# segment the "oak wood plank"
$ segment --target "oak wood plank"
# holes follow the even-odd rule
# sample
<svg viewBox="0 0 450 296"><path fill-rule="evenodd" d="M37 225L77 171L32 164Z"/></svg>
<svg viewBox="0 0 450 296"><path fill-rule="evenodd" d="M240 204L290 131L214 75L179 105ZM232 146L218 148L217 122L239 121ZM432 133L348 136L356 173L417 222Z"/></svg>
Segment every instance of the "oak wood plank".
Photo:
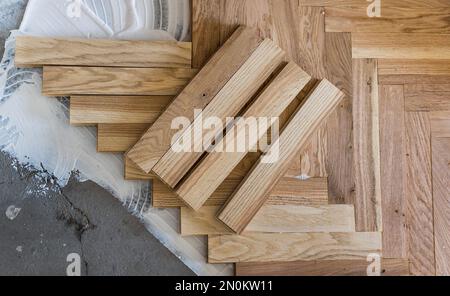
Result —
<svg viewBox="0 0 450 296"><path fill-rule="evenodd" d="M407 215L407 203L404 184L405 154L406 154L405 139L405 127L403 86L380 86L379 90L380 110L379 123L380 121L380 156L383 161L381 163L381 195L383 234L383 258L407 258L408 254L408 239L406 215Z"/></svg>
<svg viewBox="0 0 450 296"><path fill-rule="evenodd" d="M172 138L178 131L171 128L172 120L180 116L186 117L192 122L194 118L194 109L203 109L217 94L237 71L259 45L261 41L253 29L241 27L233 35L191 82L183 91L172 103L164 113L142 137L140 141L127 153L127 156L137 164L144 172L149 172L171 146Z"/></svg>
<svg viewBox="0 0 450 296"><path fill-rule="evenodd" d="M266 262L289 262L303 260L365 260L369 254L381 254L381 233L355 233L318 233L278 234L250 233L243 235L233 235L211 236L208 239L208 263L214 263L260 262L263 260Z"/></svg>
<svg viewBox="0 0 450 296"><path fill-rule="evenodd" d="M371 263L366 260L322 260L318 261L304 261L284 262L262 263L236 263L236 276L367 276L369 270L377 275L377 271L370 268ZM382 276L409 276L409 261L406 259L381 259L381 269L378 274Z"/></svg>
<svg viewBox="0 0 450 296"><path fill-rule="evenodd" d="M450 138L450 111L436 111L434 112L430 112L429 115L430 116L431 128L432 136L438 138Z"/></svg>
<svg viewBox="0 0 450 296"><path fill-rule="evenodd" d="M357 231L382 231L381 203L381 180L380 163L379 114L379 105L377 75L377 65L375 60L355 59L353 62L353 107L354 143L355 193L355 203Z"/></svg>
<svg viewBox="0 0 450 296"><path fill-rule="evenodd" d="M210 146L217 135L223 131L226 125L226 119L236 117L240 112L281 64L284 58L284 52L269 39L265 39L238 71L231 78L202 112L201 116L196 117L191 125L181 133L178 140L173 143L171 147L152 169L154 173L160 177L163 182L174 188L185 175L194 165L204 153L205 149L205 145ZM204 121L212 118L216 118L223 124L214 124L209 126L207 134L201 131L204 126ZM195 139L195 133L200 133L200 139Z"/></svg>
<svg viewBox="0 0 450 296"><path fill-rule="evenodd" d="M355 232L354 207L351 205L328 205L315 207L311 206L281 205L264 205L246 229L245 232L283 233L335 232ZM184 236L232 234L233 232L217 219L216 216L221 207L203 207L197 212L183 206L181 210L181 234Z"/></svg>
<svg viewBox="0 0 450 296"><path fill-rule="evenodd" d="M116 152L118 153L126 151L136 143L144 132L148 129L148 124L144 123L138 124L98 124L97 129L97 152Z"/></svg>
<svg viewBox="0 0 450 296"><path fill-rule="evenodd" d="M420 0L390 0L388 1L382 1L381 4L382 9L387 8L448 8L448 4L447 0L430 0L426 1ZM368 7L369 3L365 0L299 0L299 6L314 6L337 7L344 7L351 8Z"/></svg>
<svg viewBox="0 0 450 296"><path fill-rule="evenodd" d="M192 44L189 42L165 41L133 41L117 40L83 39L71 38L67 39L59 38L49 38L26 36L17 36L16 41L16 48L15 63L16 67L41 67L45 65L64 66L94 66L144 68L191 68L192 50Z"/></svg>
<svg viewBox="0 0 450 296"><path fill-rule="evenodd" d="M353 58L367 58L390 59L450 59L450 34L402 33L352 33L352 46Z"/></svg>
<svg viewBox="0 0 450 296"><path fill-rule="evenodd" d="M436 275L441 276L450 276L450 210L450 138L432 138L432 163L433 185L433 198L434 218L435 240L436 270Z"/></svg>
<svg viewBox="0 0 450 296"><path fill-rule="evenodd" d="M125 168L124 173L125 180L134 180L151 181L157 177L154 174L150 173L148 174L139 169L139 167L126 157L124 157L124 164Z"/></svg>
<svg viewBox="0 0 450 296"><path fill-rule="evenodd" d="M270 148L266 156L259 159L249 174L224 207L218 218L237 233L241 233L250 222L267 199L276 182L289 170L290 162L303 147L313 132L315 132L322 122L334 109L339 102L344 96L342 92L326 80L323 80L291 119L289 123L282 132L280 138Z"/></svg>
<svg viewBox="0 0 450 296"><path fill-rule="evenodd" d="M407 212L409 251L409 257L411 264L411 273L414 275L436 275L435 262L434 228L433 211L432 181L431 146L431 130L428 114L421 112L407 112L405 116L406 138L406 186L407 205L408 209Z"/></svg>
<svg viewBox="0 0 450 296"><path fill-rule="evenodd" d="M176 190L177 194L191 207L195 210L199 209L215 190L240 162L245 156L249 150L254 149L260 139L264 136L263 133L255 136L253 140L248 136L246 124L235 125L233 132L228 134L215 144L219 147L224 147L223 151L211 151L202 161L187 177ZM287 65L262 93L243 115L244 120L254 118L278 118L310 80L310 76L292 62ZM235 143L240 139L246 139L247 145L240 151L235 151Z"/></svg>
<svg viewBox="0 0 450 296"><path fill-rule="evenodd" d="M70 101L70 123L74 125L118 124L145 124L152 125L173 99L171 96L71 96Z"/></svg>
<svg viewBox="0 0 450 296"><path fill-rule="evenodd" d="M444 75L450 75L450 60L417 60L387 59L382 59L378 61L378 71L380 76L387 75L435 75L439 76Z"/></svg>
<svg viewBox="0 0 450 296"><path fill-rule="evenodd" d="M124 68L102 67L79 67L57 66L44 66L43 75L43 87L42 91L44 95L51 96L90 95L136 95L149 96L154 95L171 96L175 96L186 86L196 73L196 70L185 68Z"/></svg>
<svg viewBox="0 0 450 296"><path fill-rule="evenodd" d="M450 84L450 75L426 75L411 74L407 75L379 75L379 85L393 85L414 84ZM380 61L382 60L377 60Z"/></svg>
<svg viewBox="0 0 450 296"><path fill-rule="evenodd" d="M450 84L407 84L404 86L405 90L405 107L406 111L414 112L437 111L450 111Z"/></svg>

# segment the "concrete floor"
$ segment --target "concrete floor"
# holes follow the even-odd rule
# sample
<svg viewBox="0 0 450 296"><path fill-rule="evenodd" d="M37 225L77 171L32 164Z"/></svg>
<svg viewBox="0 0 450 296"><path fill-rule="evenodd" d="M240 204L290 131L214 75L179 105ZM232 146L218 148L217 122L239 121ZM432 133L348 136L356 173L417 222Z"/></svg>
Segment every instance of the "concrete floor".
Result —
<svg viewBox="0 0 450 296"><path fill-rule="evenodd" d="M74 180L64 189L55 188L43 196L28 195L29 189L39 186L32 170L25 168L14 169L13 160L0 152L0 275L65 275L68 265L67 256L73 252L81 256L81 275L194 275L191 271L152 236L148 232L137 218L128 213L121 203L107 192L92 182L79 183ZM10 29L18 28L27 0L0 0L0 53L3 54L4 41ZM14 209L21 209L15 217Z"/></svg>

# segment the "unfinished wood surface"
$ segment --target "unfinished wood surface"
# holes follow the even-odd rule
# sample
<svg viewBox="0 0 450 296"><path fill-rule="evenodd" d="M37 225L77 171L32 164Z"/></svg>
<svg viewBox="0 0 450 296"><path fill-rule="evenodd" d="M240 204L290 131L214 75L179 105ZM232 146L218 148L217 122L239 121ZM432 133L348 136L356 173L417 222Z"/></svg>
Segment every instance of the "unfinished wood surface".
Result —
<svg viewBox="0 0 450 296"><path fill-rule="evenodd" d="M236 276L369 276L368 271L371 271L370 275L391 276L409 276L409 261L406 259L381 259L381 272L368 268L371 263L366 260L331 260L309 261L282 262L266 263L236 263Z"/></svg>
<svg viewBox="0 0 450 296"><path fill-rule="evenodd" d="M191 82L175 100L149 130L143 135L141 139L126 155L137 164L143 171L148 172L151 170L171 146L172 138L178 131L171 128L173 119L181 116L186 117L192 122L194 119L194 109L204 109L244 63L258 46L261 42L254 29L240 27L233 35Z"/></svg>
<svg viewBox="0 0 450 296"><path fill-rule="evenodd" d="M277 68L279 68L284 58L284 52L270 40L266 39L261 44L235 74L225 85L211 102L184 132L180 136L179 138L153 168L153 172L159 176L163 182L174 188L185 175L190 170L203 154L206 148L210 146L219 133L221 133L226 125L226 118L235 118L244 107L258 91ZM212 124L208 129L207 133L202 132L204 125L203 120L207 120L212 118L218 119L222 124ZM201 131L200 139L192 138L197 132ZM294 88L294 92L299 91L299 88ZM289 96L292 94L289 89Z"/></svg>
<svg viewBox="0 0 450 296"><path fill-rule="evenodd" d="M294 205L315 206L328 205L327 178L313 178L306 180L301 180L297 178L287 177L283 177L277 184L271 193L266 204L273 205ZM153 206L162 208L181 207L187 206L176 194L174 191L160 181L154 180L154 185ZM223 206L241 182L242 178L229 177L219 186L209 199L205 202L204 206Z"/></svg>
<svg viewBox="0 0 450 296"><path fill-rule="evenodd" d="M379 75L379 85L391 85L414 84L450 84L450 75L417 75L412 74L410 75ZM382 60L377 60L380 61Z"/></svg>
<svg viewBox="0 0 450 296"><path fill-rule="evenodd" d="M420 0L390 0L388 1L382 1L382 9L385 8L448 8L448 0L430 0L426 1ZM299 6L315 6L338 7L351 7L356 8L361 7L365 7L367 8L370 3L367 2L367 0L299 0Z"/></svg>
<svg viewBox="0 0 450 296"><path fill-rule="evenodd" d="M25 36L18 36L16 39L16 50L15 63L16 67L41 67L45 65L74 66L97 66L120 67L155 68L191 68L192 50L190 42L163 41L135 41L113 40L85 39L72 39L48 38Z"/></svg>
<svg viewBox="0 0 450 296"><path fill-rule="evenodd" d="M432 135L433 137L442 138L450 138L450 111L443 111L441 112L437 111L435 112L431 112L429 113L431 124L431 129Z"/></svg>
<svg viewBox="0 0 450 296"><path fill-rule="evenodd" d="M146 124L151 125L161 114L169 104L174 97L169 96L71 96L70 101L70 123L76 125L114 124Z"/></svg>
<svg viewBox="0 0 450 296"><path fill-rule="evenodd" d="M241 161L245 156L249 150L254 149L260 139L264 136L265 132L252 130L258 123L250 127L250 133L255 133L255 135L249 135L246 122L242 124L235 125L233 132L229 133L215 144L219 147L225 148L221 152L214 151L208 154L204 160L194 169L176 191L179 196L191 207L195 210L198 210L224 180ZM278 118L282 113L296 97L303 88L310 81L310 76L292 62L287 65L262 93L243 115L244 120L248 120L260 118ZM240 151L236 151L236 142L245 140L244 146ZM242 146L242 142L237 144Z"/></svg>
<svg viewBox="0 0 450 296"><path fill-rule="evenodd" d="M219 49L220 45L220 26L220 4L221 0L192 0L192 41L193 48L192 53L192 67L198 69L202 68L213 54Z"/></svg>
<svg viewBox="0 0 450 296"><path fill-rule="evenodd" d="M408 84L404 86L405 90L405 107L406 111L416 112L429 111L450 111L450 84Z"/></svg>
<svg viewBox="0 0 450 296"><path fill-rule="evenodd" d="M155 179L156 177L154 174L150 173L148 174L139 169L140 168L136 165L126 157L124 157L124 163L125 167L124 176L126 180L138 180L147 181Z"/></svg>
<svg viewBox="0 0 450 296"><path fill-rule="evenodd" d="M330 7L326 8L326 16L325 18L326 24L325 28L327 32L347 32L370 33L437 33L446 34L450 33L450 5L446 8L431 8L427 9L419 8L387 8L382 5L380 17L368 17L368 10L369 2L367 5L362 7L349 9L348 7L339 8L335 7Z"/></svg>
<svg viewBox="0 0 450 296"><path fill-rule="evenodd" d="M285 205L264 205L246 229L245 233L252 232L275 233L298 233L321 232L355 232L354 207L351 205L328 205L316 207L307 206ZM232 234L232 231L219 221L216 216L221 207L203 207L197 212L185 207L181 209L181 233L183 236L206 235Z"/></svg>
<svg viewBox="0 0 450 296"><path fill-rule="evenodd" d="M343 97L343 93L341 92L327 80L323 80L315 89L314 91L293 117L287 126L282 132L280 138L271 147L265 157L260 158L244 181L235 192L219 215L219 219L237 233L241 233L250 222L267 199L269 194L275 185L287 171L291 165L290 162L306 143L309 138L333 110Z"/></svg>
<svg viewBox="0 0 450 296"><path fill-rule="evenodd" d="M366 260L369 254L381 254L381 233L358 233L325 233L275 234L253 233L242 235L234 235L212 236L208 237L208 263L215 263L262 262L289 262L303 260Z"/></svg>
<svg viewBox="0 0 450 296"><path fill-rule="evenodd" d="M441 276L450 276L450 210L450 138L432 138L432 163L433 185L433 198L434 218L435 240L436 270L436 275Z"/></svg>
<svg viewBox="0 0 450 296"><path fill-rule="evenodd" d="M54 66L44 66L43 75L43 94L49 96L90 95L141 95L143 96L152 95L175 96L186 86L196 73L196 70L185 68L124 68L102 67L76 67Z"/></svg>
<svg viewBox="0 0 450 296"><path fill-rule="evenodd" d="M356 225L357 231L382 231L381 203L380 166L379 117L379 105L377 75L377 65L375 60L365 59L355 59L353 62L353 112L354 134L354 155L355 187L355 199Z"/></svg>
<svg viewBox="0 0 450 296"><path fill-rule="evenodd" d="M408 199L407 204L407 218L409 234L409 257L411 264L411 273L414 275L435 275L435 253L434 236L433 213L432 176L430 126L428 115L427 113L413 112L407 112L405 117L406 137L406 195Z"/></svg>
<svg viewBox="0 0 450 296"><path fill-rule="evenodd" d="M148 128L148 124L144 123L145 124L99 124L97 128L97 152L116 152L118 153L127 151L131 147L138 141L141 136Z"/></svg>
<svg viewBox="0 0 450 296"><path fill-rule="evenodd" d="M383 234L383 258L407 258L408 254L407 225L406 217L407 213L407 203L404 185L405 153L406 155L405 138L405 127L403 86L380 86L379 90L380 110L379 114L380 130L380 144L381 170L381 195Z"/></svg>
<svg viewBox="0 0 450 296"><path fill-rule="evenodd" d="M353 58L367 58L390 59L450 59L450 34L440 34L410 33L406 34L400 33L352 33L352 40Z"/></svg>
<svg viewBox="0 0 450 296"><path fill-rule="evenodd" d="M382 59L378 61L378 71L380 76L387 75L438 75L436 76L450 75L450 60L398 60Z"/></svg>

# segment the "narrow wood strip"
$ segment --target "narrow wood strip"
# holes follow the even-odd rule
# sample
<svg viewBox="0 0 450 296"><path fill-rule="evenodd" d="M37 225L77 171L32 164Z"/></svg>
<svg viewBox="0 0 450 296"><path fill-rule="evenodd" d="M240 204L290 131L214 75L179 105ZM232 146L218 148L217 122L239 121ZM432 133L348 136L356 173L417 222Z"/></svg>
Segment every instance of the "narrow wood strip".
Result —
<svg viewBox="0 0 450 296"><path fill-rule="evenodd" d="M405 87L405 107L406 111L414 112L437 111L450 111L450 84L406 84Z"/></svg>
<svg viewBox="0 0 450 296"><path fill-rule="evenodd" d="M432 164L433 186L434 223L435 235L436 272L436 275L441 276L450 276L450 235L449 231L450 227L450 138L432 138Z"/></svg>
<svg viewBox="0 0 450 296"><path fill-rule="evenodd" d="M97 152L116 152L118 153L126 151L128 149L138 141L140 136L148 129L148 124L99 124L97 128Z"/></svg>
<svg viewBox="0 0 450 296"><path fill-rule="evenodd" d="M369 276L368 271L371 271L370 275L393 276L406 276L410 275L409 270L409 261L406 259L381 259L381 268L379 272L373 268L370 268L372 263L365 260L331 260L309 261L282 262L266 263L236 263L236 276Z"/></svg>
<svg viewBox="0 0 450 296"><path fill-rule="evenodd" d="M192 0L192 18L193 16L192 25L192 68L201 69L209 59L220 47L220 28L220 6L221 0Z"/></svg>
<svg viewBox="0 0 450 296"><path fill-rule="evenodd" d="M381 203L380 166L379 113L379 105L377 75L377 65L375 60L355 59L353 62L353 106L354 140L355 190L355 203L357 231L382 231Z"/></svg>
<svg viewBox="0 0 450 296"><path fill-rule="evenodd" d="M382 9L385 8L448 8L448 4L447 0L430 0L426 1L420 0L390 0L388 1L382 1L381 4ZM338 7L346 7L351 8L365 7L367 8L370 3L367 2L367 0L299 0L299 6L315 6Z"/></svg>
<svg viewBox="0 0 450 296"><path fill-rule="evenodd" d="M182 183L176 191L179 196L191 207L195 210L198 210L224 180L240 162L243 159L250 149L254 149L260 139L264 136L262 132L254 131L249 132L260 133L254 136L254 143L248 133L246 124L235 125L235 130L224 137L215 144L219 147L224 147L223 151L214 151L208 154L189 176ZM243 116L244 120L249 120L261 118L278 118L282 113L296 97L307 83L309 82L311 77L300 68L293 62L287 65L248 109ZM240 152L236 151L236 142L243 139L248 143ZM258 128L255 124L252 128Z"/></svg>
<svg viewBox="0 0 450 296"><path fill-rule="evenodd" d="M116 124L146 124L150 125L155 122L171 101L173 98L169 96L72 96L70 99L70 123L74 125Z"/></svg>
<svg viewBox="0 0 450 296"><path fill-rule="evenodd" d="M382 59L378 61L378 71L379 75L440 75L450 75L450 60L398 60Z"/></svg>
<svg viewBox="0 0 450 296"><path fill-rule="evenodd" d="M435 259L433 206L432 185L432 181L430 125L427 113L414 113L407 112L405 117L406 137L406 195L408 199L407 218L408 225L409 257L411 264L411 273L414 275L435 275Z"/></svg>
<svg viewBox="0 0 450 296"><path fill-rule="evenodd" d="M101 67L76 67L54 66L44 66L43 75L43 94L49 96L91 95L134 95L149 96L154 95L171 96L175 96L186 86L196 73L196 70L185 68L123 68Z"/></svg>
<svg viewBox="0 0 450 296"><path fill-rule="evenodd" d="M450 8L431 8L427 9L419 8L387 8L382 5L380 17L370 17L368 14L368 7L371 3L367 3L367 5L359 8L342 8L330 7L326 8L326 16L325 18L326 24L325 28L327 32L347 32L370 33L437 33L446 34L450 33Z"/></svg>
<svg viewBox="0 0 450 296"><path fill-rule="evenodd" d="M450 59L450 34L436 34L414 33L409 34L395 33L353 33L352 38L353 58L368 58L391 59Z"/></svg>
<svg viewBox="0 0 450 296"><path fill-rule="evenodd" d="M270 192L281 177L286 173L290 166L290 162L303 147L311 135L315 132L322 122L334 109L344 95L327 80L323 80L316 88L307 100L293 117L287 126L283 131L278 141L270 147L268 154L264 157L260 158L244 181L235 192L219 215L219 219L237 233L241 233L250 222L267 199Z"/></svg>
<svg viewBox="0 0 450 296"><path fill-rule="evenodd" d="M450 84L450 75L417 75L411 74L413 75L379 75L379 85L393 85L414 84ZM381 59L377 61L382 61Z"/></svg>
<svg viewBox="0 0 450 296"><path fill-rule="evenodd" d="M246 229L245 232L284 233L334 232L355 232L354 206L350 205L329 205L316 207L306 206L284 205L264 205ZM181 210L181 234L185 236L233 234L228 228L215 217L221 207L203 207L196 212L188 208L183 207Z"/></svg>
<svg viewBox="0 0 450 296"><path fill-rule="evenodd" d="M150 173L148 174L139 169L139 167L126 157L124 157L124 159L125 171L124 176L126 180L135 180L150 181L156 178L155 174Z"/></svg>
<svg viewBox="0 0 450 296"><path fill-rule="evenodd" d="M192 50L190 42L163 41L136 41L114 40L86 39L74 39L46 38L26 36L17 36L16 41L16 50L15 63L16 67L41 67L45 65L74 66L97 66L120 67L153 68L191 68Z"/></svg>
<svg viewBox="0 0 450 296"><path fill-rule="evenodd" d="M405 137L404 98L402 86L382 86L379 88L380 98L380 114L379 118L380 126L380 156L383 161L381 163L381 195L383 222L383 258L407 258L408 254L407 225L406 217L407 211L407 203L404 185L405 153L406 155Z"/></svg>
<svg viewBox="0 0 450 296"><path fill-rule="evenodd" d="M279 68L284 58L284 52L270 40L266 39L261 44L229 81L225 85L211 102L184 132L182 132L179 138L153 168L153 172L160 177L163 182L174 188L185 175L194 165L204 153L205 145L209 146L219 133L223 131L226 126L226 118L235 118L244 107L258 91L277 68ZM214 124L209 127L206 135L203 130L206 121L215 117L221 124ZM200 132L200 139L192 136Z"/></svg>
<svg viewBox="0 0 450 296"><path fill-rule="evenodd" d="M192 122L194 118L194 109L202 109L211 101L254 51L260 43L260 39L254 29L240 27L233 35L191 82L175 100L149 130L143 135L141 139L126 155L137 164L144 172L149 172L171 146L173 136L177 134L177 130L171 128L173 119L181 116L186 117Z"/></svg>
<svg viewBox="0 0 450 296"><path fill-rule="evenodd" d="M302 180L290 177L283 177L277 184L271 193L266 204L271 205L294 205L315 206L328 205L328 201L327 178L313 178L306 180ZM153 206L159 208L185 207L186 205L176 194L172 189L158 180L154 180L153 195ZM209 199L205 202L204 206L223 206L236 189L242 180L241 178L229 177L219 186Z"/></svg>
<svg viewBox="0 0 450 296"><path fill-rule="evenodd" d="M435 112L431 112L429 113L431 124L431 129L432 135L433 137L442 138L450 138L450 111L443 111L441 112L437 111Z"/></svg>
<svg viewBox="0 0 450 296"><path fill-rule="evenodd" d="M208 237L208 263L214 263L262 262L289 262L303 260L366 260L369 254L381 254L381 233L366 233L362 232L358 233L320 233L278 234L251 233L243 235L234 235L212 236Z"/></svg>

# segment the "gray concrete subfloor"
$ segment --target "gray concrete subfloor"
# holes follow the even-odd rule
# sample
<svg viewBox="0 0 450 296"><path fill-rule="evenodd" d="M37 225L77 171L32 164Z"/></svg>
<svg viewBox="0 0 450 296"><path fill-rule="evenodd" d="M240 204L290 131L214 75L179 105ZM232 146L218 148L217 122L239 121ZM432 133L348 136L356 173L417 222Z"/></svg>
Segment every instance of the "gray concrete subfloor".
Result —
<svg viewBox="0 0 450 296"><path fill-rule="evenodd" d="M79 183L73 179L66 188L60 189L56 187L44 195L29 195L30 188L35 188L41 184L36 184L35 172L27 168L15 168L14 160L0 152L0 275L65 275L68 265L67 256L73 252L81 256L81 271L83 275L194 275L190 270L151 235L137 218L131 215L120 202L103 189L91 182ZM0 0L0 46L2 55L4 41L10 29L18 28L27 0ZM13 207L22 209L14 219L10 212Z"/></svg>

